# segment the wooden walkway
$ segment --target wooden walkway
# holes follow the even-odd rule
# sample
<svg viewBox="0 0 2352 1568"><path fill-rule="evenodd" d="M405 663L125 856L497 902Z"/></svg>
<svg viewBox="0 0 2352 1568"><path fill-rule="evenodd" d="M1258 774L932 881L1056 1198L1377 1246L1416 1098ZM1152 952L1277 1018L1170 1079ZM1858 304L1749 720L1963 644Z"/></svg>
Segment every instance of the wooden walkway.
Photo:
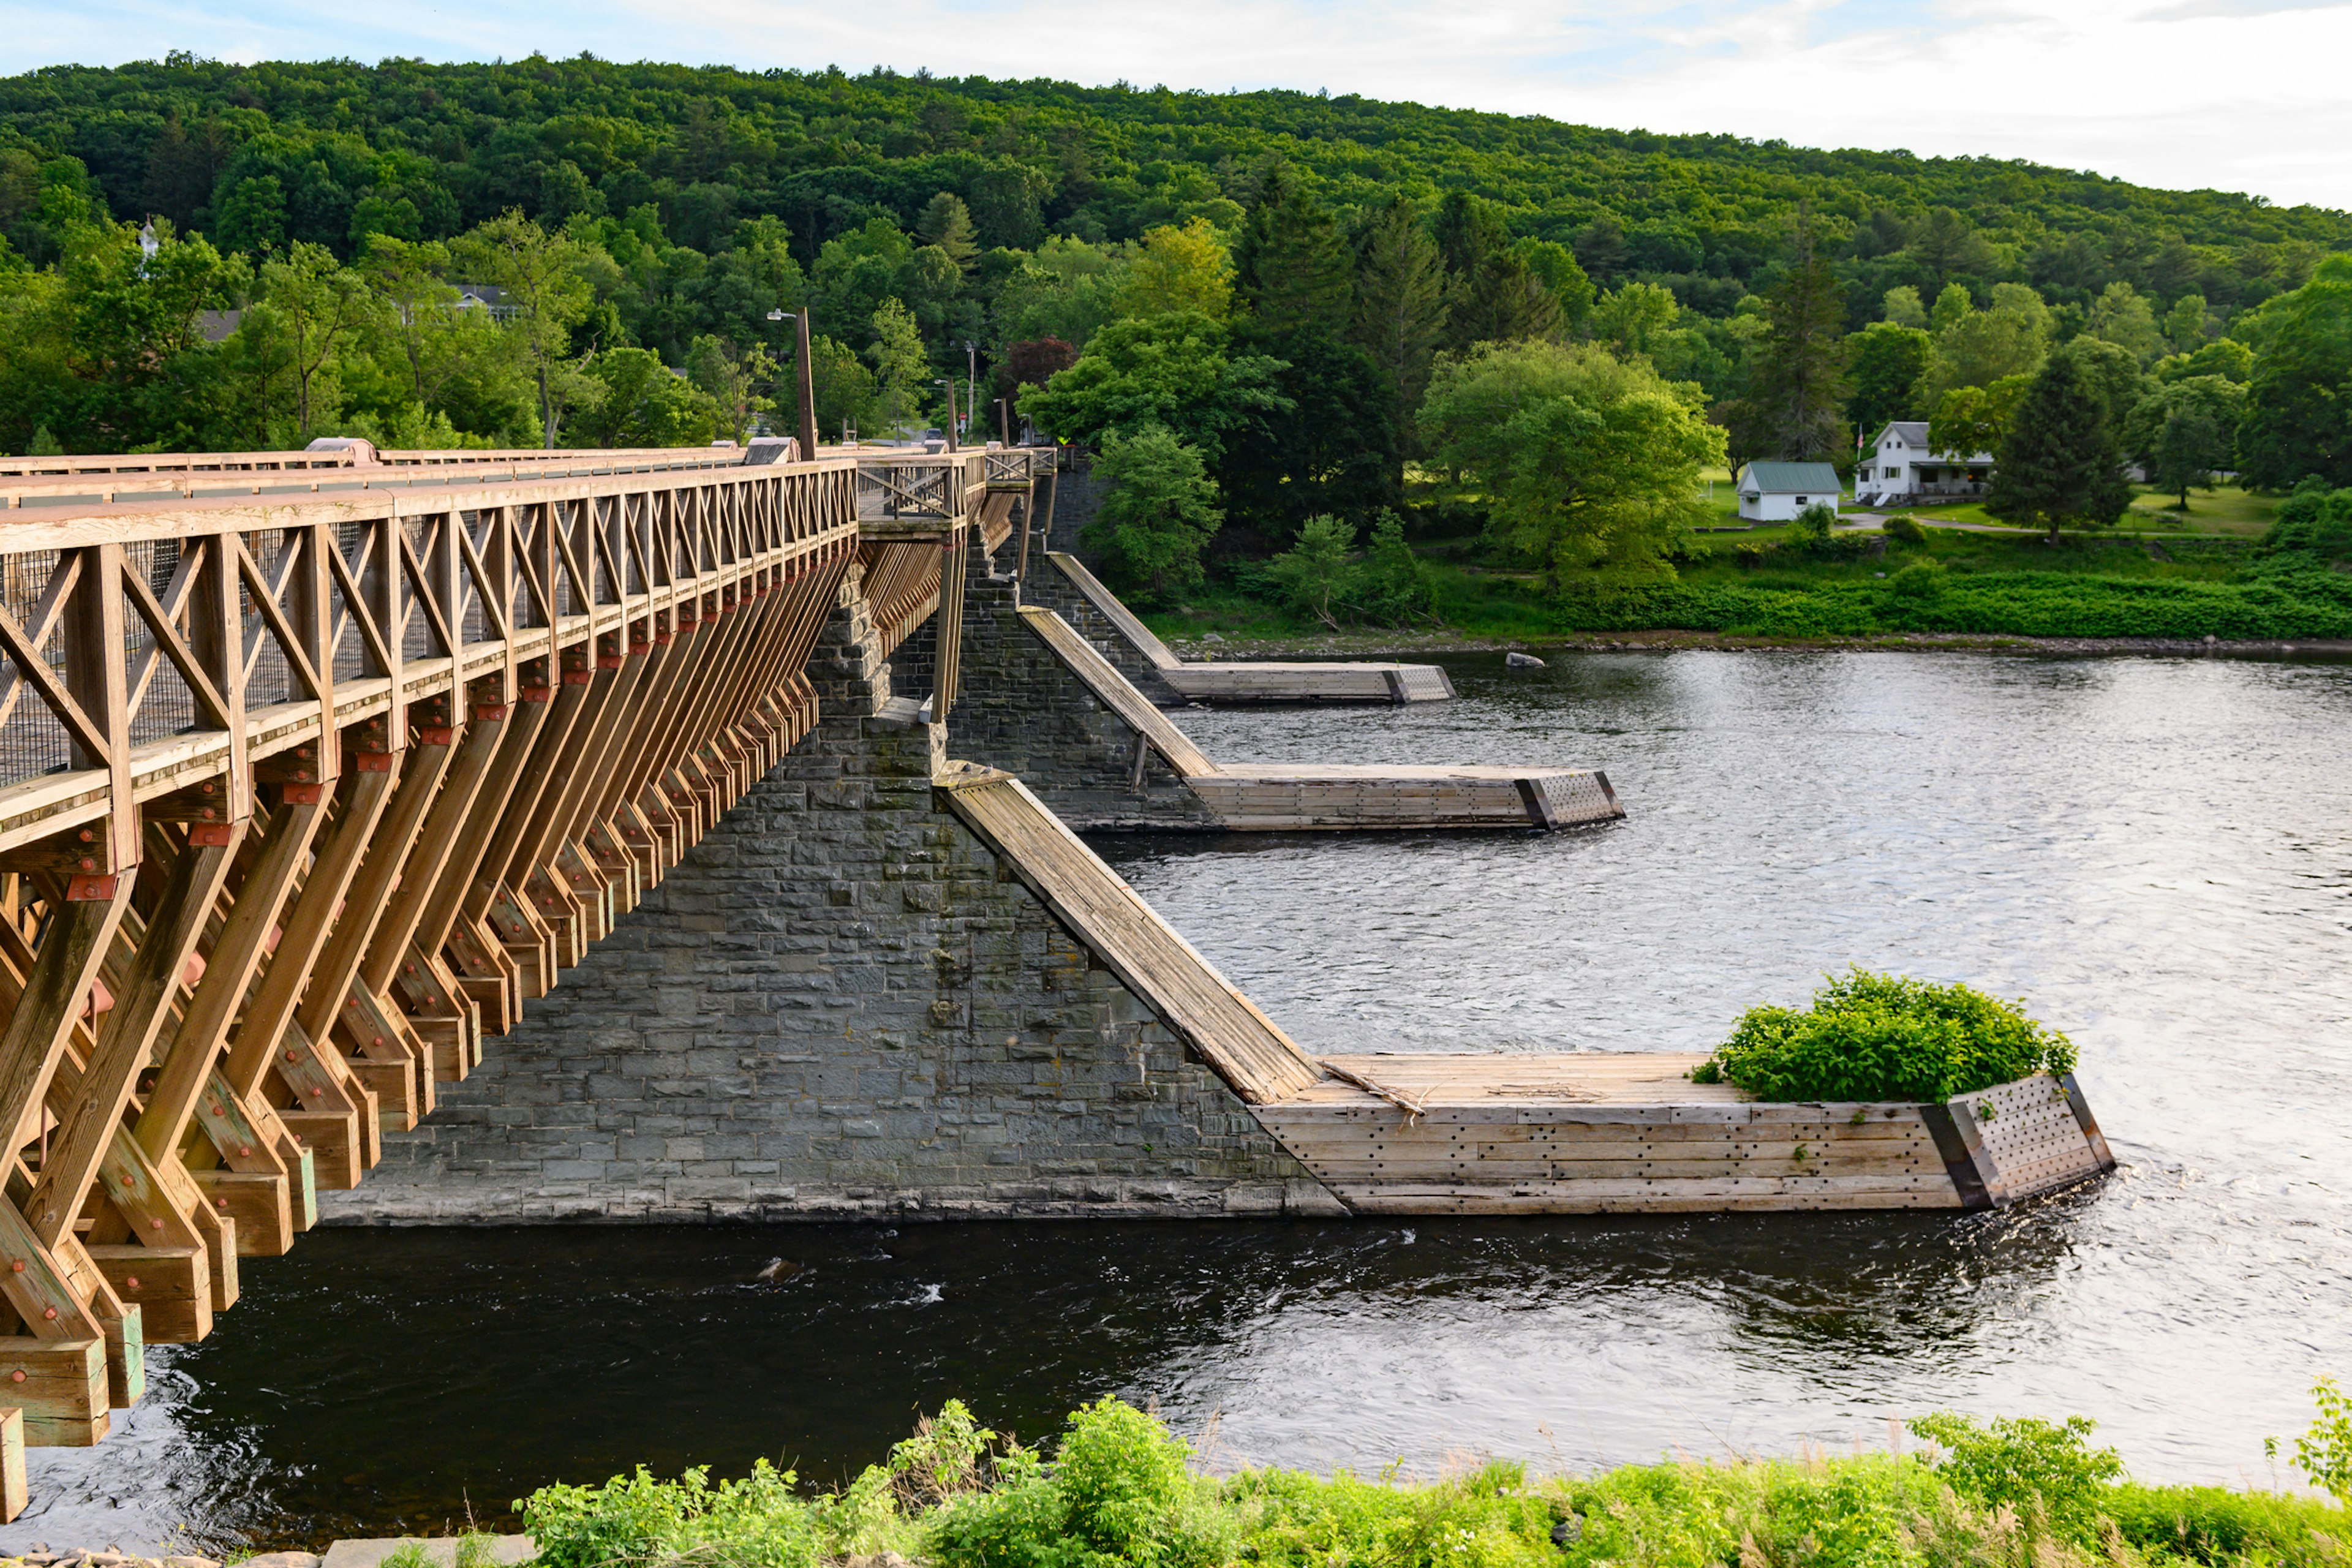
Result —
<svg viewBox="0 0 2352 1568"><path fill-rule="evenodd" d="M1757 1104L1727 1087L1690 1083L1701 1056L1664 1054L1389 1055L1322 1058L1332 1077L1256 1110L1260 1120L1349 1209L1363 1214L1521 1214L1983 1207L2052 1192L2113 1168L2114 1161L2071 1079L2030 1079L1941 1106L1906 1103Z"/></svg>
<svg viewBox="0 0 2352 1568"><path fill-rule="evenodd" d="M1292 763L1221 764L1211 760L1099 651L1055 611L1024 605L1018 612L1024 623L1082 684L1157 753L1227 828L1237 831L1299 831L1437 828L1559 827L1616 819L1625 815L1605 776L1598 771L1564 768Z"/></svg>
<svg viewBox="0 0 2352 1568"><path fill-rule="evenodd" d="M1442 667L1384 662L1240 661L1187 662L1180 659L1072 554L1049 551L1047 560L1106 620L1183 698L1202 703L1402 703L1450 700L1456 694Z"/></svg>
<svg viewBox="0 0 2352 1568"><path fill-rule="evenodd" d="M858 549L854 460L742 467L740 453L703 448L664 453L256 454L14 461L0 477L0 1113L10 1174L0 1205L0 1373L30 1444L91 1444L143 1388L145 1343L198 1340L239 1296L239 1259L283 1253L315 1219L317 1190L354 1186L379 1156L383 1131L412 1128L532 998L545 994L816 721L804 660Z"/></svg>

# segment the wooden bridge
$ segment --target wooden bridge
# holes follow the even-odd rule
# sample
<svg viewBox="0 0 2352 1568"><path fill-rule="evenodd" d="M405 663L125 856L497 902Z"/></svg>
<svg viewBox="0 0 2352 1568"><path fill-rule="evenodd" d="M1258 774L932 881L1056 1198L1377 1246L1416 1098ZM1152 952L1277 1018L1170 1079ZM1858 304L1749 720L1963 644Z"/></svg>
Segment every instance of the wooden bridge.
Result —
<svg viewBox="0 0 2352 1568"><path fill-rule="evenodd" d="M0 1212L1 1404L19 1407L31 1444L91 1444L142 1391L143 1343L196 1340L238 1295L238 1258L282 1253L314 1217L317 1189L352 1186L377 1157L383 1130L411 1127L531 997L543 994L816 720L803 659L860 545L856 458L745 468L738 452L295 455L15 460L0 477L0 1121L11 1129Z"/></svg>
<svg viewBox="0 0 2352 1568"><path fill-rule="evenodd" d="M90 1445L142 1391L145 1343L195 1341L237 1297L239 1258L282 1254L317 1218L320 1191L351 1188L485 1053L817 722L807 660L853 570L888 649L930 627L934 717L954 706L967 553L974 534L998 549L1052 507L1051 460L1031 452L819 451L812 460L749 464L735 451L413 453L336 452L17 459L0 468L0 1119L10 1131L0 1163L0 1442ZM1689 1118L1601 1114L1558 1062L1526 1081L1446 1058L1439 1080L1405 1063L1306 1057L1013 779L970 769L934 780L944 805L1212 1068L1343 1212L1643 1206L1665 1133L1622 1131ZM1187 779L1244 826L1370 826L1361 771L1217 768L1049 610L1016 613ZM1963 1117L1888 1118L1839 1202L1943 1203L1935 1170L1975 1159L1990 1193L2028 1157L2063 1175L2082 1163L2055 1100L2037 1089L2000 1126L2058 1129L2013 1152ZM1598 774L1385 769L1382 801L1428 795L1412 813L1542 824L1617 813ZM1809 1206L1816 1186L1759 1153L1747 1109L1712 1109L1690 1205ZM1601 1164L1622 1187L1578 1186Z"/></svg>

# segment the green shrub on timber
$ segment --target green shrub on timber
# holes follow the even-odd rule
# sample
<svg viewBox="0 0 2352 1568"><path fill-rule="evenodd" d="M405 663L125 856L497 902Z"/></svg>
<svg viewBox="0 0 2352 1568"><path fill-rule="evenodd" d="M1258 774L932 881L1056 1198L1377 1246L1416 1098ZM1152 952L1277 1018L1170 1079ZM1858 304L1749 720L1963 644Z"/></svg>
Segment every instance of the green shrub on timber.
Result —
<svg viewBox="0 0 2352 1568"><path fill-rule="evenodd" d="M1743 1015L1724 1044L1692 1075L1698 1083L1731 1082L1761 1100L1938 1100L2039 1073L2071 1071L2075 1051L2065 1037L2027 1017L2016 1007L1960 984L1946 985L1858 970L1827 980L1806 1010L1760 1005Z"/></svg>

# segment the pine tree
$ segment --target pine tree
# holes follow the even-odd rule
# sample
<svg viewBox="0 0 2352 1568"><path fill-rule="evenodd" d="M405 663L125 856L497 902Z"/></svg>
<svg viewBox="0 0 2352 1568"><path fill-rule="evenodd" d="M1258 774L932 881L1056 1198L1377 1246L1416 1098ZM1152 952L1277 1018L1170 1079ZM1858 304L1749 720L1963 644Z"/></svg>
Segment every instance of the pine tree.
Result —
<svg viewBox="0 0 2352 1568"><path fill-rule="evenodd" d="M1359 243L1353 339L1370 353L1394 394L1402 441L1427 384L1432 357L1442 337L1447 314L1444 269L1438 251L1409 198L1398 197L1374 212Z"/></svg>
<svg viewBox="0 0 2352 1568"><path fill-rule="evenodd" d="M1258 336L1278 339L1300 332L1335 335L1347 326L1350 311L1353 268L1334 216L1301 186L1287 168L1268 170L1258 204L1247 216L1234 251L1235 293L1255 317Z"/></svg>
<svg viewBox="0 0 2352 1568"><path fill-rule="evenodd" d="M1750 374L1741 421L1742 447L1757 455L1797 461L1819 460L1839 455L1848 444L1843 411L1843 375L1847 353L1843 290L1827 258L1815 249L1809 224L1801 209L1795 258L1786 273L1766 298L1767 331Z"/></svg>
<svg viewBox="0 0 2352 1568"><path fill-rule="evenodd" d="M1434 218L1435 238L1447 272L1448 321L1444 343L1457 352L1484 342L1514 342L1549 335L1560 325L1561 304L1515 250L1499 208L1458 190L1447 195Z"/></svg>
<svg viewBox="0 0 2352 1568"><path fill-rule="evenodd" d="M2047 527L2053 545L2063 524L2105 526L2118 520L2130 502L2130 489L2123 472L2116 434L2109 423L2102 399L2071 355L2053 354L2027 387L2000 448L1985 502L1986 512L2005 521Z"/></svg>
<svg viewBox="0 0 2352 1568"><path fill-rule="evenodd" d="M940 192L927 205L918 222L918 232L926 245L935 246L946 252L961 271L969 274L978 263L979 252L975 226L965 201L951 193Z"/></svg>

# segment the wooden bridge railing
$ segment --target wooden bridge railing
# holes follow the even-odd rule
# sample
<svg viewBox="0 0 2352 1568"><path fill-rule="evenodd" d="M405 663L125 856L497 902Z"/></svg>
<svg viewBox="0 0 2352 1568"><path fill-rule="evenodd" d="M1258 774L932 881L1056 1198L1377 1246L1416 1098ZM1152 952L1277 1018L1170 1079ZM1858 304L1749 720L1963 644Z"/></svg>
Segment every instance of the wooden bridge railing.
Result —
<svg viewBox="0 0 2352 1568"><path fill-rule="evenodd" d="M1037 479L1052 474L1053 448L992 447L955 453L924 454L892 448L841 448L857 458L864 590L887 658L960 586L965 531L976 526L992 554L1012 537L1015 507L1035 510ZM935 712L947 711L935 694Z"/></svg>
<svg viewBox="0 0 2352 1568"><path fill-rule="evenodd" d="M19 507L0 514L0 1116L10 1134L0 1154L0 1405L22 1406L30 1443L94 1443L142 1387L143 1342L195 1340L236 1297L238 1257L282 1253L313 1217L316 1185L353 1186L377 1157L383 1128L405 1128L583 953L816 718L803 664L857 546L854 462L712 468L685 465L585 476L444 468L436 486L267 496L213 493Z"/></svg>

